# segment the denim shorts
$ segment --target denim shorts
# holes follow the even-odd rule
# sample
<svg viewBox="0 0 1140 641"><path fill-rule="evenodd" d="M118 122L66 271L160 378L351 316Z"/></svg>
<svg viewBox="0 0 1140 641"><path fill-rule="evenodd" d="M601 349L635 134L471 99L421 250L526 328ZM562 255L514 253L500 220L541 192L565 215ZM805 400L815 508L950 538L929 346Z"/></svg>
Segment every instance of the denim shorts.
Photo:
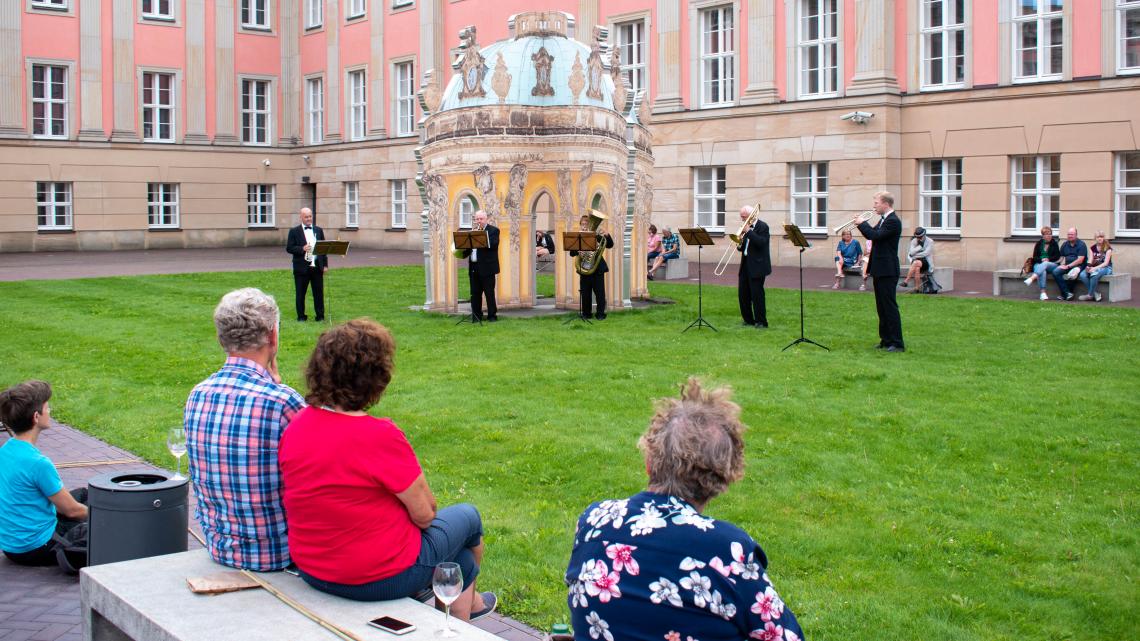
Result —
<svg viewBox="0 0 1140 641"><path fill-rule="evenodd" d="M473 505L464 503L446 507L439 510L436 517L428 528L422 531L421 548L418 558L410 567L393 576L358 585L341 584L322 580L306 573L303 568L298 568L303 580L317 590L345 598L360 601L373 601L392 600L412 596L422 590L431 588L434 568L440 563L449 561L459 563L463 576L465 589L473 583L480 570L470 549L482 541L483 529L479 512Z"/></svg>

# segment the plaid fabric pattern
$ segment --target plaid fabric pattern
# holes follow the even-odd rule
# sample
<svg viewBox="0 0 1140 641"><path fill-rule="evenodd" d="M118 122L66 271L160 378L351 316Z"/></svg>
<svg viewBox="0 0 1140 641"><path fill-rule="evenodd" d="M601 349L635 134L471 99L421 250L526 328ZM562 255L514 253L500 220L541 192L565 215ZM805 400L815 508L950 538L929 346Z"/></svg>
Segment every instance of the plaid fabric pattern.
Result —
<svg viewBox="0 0 1140 641"><path fill-rule="evenodd" d="M670 235L670 236L663 238L663 247L666 254L677 252L679 251L679 246L680 238L675 234Z"/></svg>
<svg viewBox="0 0 1140 641"><path fill-rule="evenodd" d="M184 416L190 474L197 497L196 517L205 535L207 546L214 560L227 566L261 571L281 569L289 563L286 520L282 499L282 482L278 462L278 446L282 432L296 413L305 406L302 396L286 385L275 383L267 370L255 361L229 356L221 369L195 387L187 400Z"/></svg>

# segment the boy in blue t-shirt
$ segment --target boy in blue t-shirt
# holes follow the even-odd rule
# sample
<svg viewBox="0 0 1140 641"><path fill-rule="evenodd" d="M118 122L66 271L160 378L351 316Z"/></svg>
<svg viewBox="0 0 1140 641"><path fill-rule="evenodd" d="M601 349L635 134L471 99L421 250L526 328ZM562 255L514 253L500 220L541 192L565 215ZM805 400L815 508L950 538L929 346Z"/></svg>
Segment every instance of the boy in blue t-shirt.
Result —
<svg viewBox="0 0 1140 641"><path fill-rule="evenodd" d="M15 435L0 447L0 548L11 561L24 565L54 565L57 561L54 534L63 535L88 517L88 508L84 504L86 489L70 493L65 489L54 464L35 447L40 433L51 426L50 407L51 387L47 382L33 380L16 385L0 393L0 419Z"/></svg>

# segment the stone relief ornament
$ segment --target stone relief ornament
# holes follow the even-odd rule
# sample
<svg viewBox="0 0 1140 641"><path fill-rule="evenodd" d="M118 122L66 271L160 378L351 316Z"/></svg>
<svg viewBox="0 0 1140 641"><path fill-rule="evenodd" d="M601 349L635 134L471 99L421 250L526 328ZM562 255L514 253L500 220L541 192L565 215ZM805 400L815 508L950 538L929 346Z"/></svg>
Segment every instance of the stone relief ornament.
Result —
<svg viewBox="0 0 1140 641"><path fill-rule="evenodd" d="M589 194L587 193L588 183L588 179L592 176L593 170L593 162L587 162L584 166L579 175L577 201L579 205L578 212L582 214L586 213L590 207L591 202L588 202Z"/></svg>
<svg viewBox="0 0 1140 641"><path fill-rule="evenodd" d="M419 95L419 99L420 105L426 116L436 112L440 106L442 99L442 89L433 69L428 69L424 74Z"/></svg>
<svg viewBox="0 0 1140 641"><path fill-rule="evenodd" d="M602 56L600 51L596 46L591 52L587 60L588 76L588 87L586 93L587 97L597 100L602 100L602 81L603 71Z"/></svg>
<svg viewBox="0 0 1140 641"><path fill-rule="evenodd" d="M573 215L572 198L572 180L570 171L565 169L559 169L556 174L559 215L568 225Z"/></svg>
<svg viewBox="0 0 1140 641"><path fill-rule="evenodd" d="M531 92L531 96L552 96L556 93L551 85L551 73L553 58L545 48L541 47L538 52L531 56L536 72L536 83Z"/></svg>
<svg viewBox="0 0 1140 641"><path fill-rule="evenodd" d="M572 71L569 77L568 83L572 96L572 104L578 104L580 94L585 86L585 75L583 70L583 66L581 62L580 53L576 53L574 63L572 66Z"/></svg>
<svg viewBox="0 0 1140 641"><path fill-rule="evenodd" d="M628 91L625 74L621 69L619 50L615 47L612 51L611 55L610 70L614 86L613 102L615 110L624 115L627 107Z"/></svg>
<svg viewBox="0 0 1140 641"><path fill-rule="evenodd" d="M638 181L638 195L637 210L640 215L640 222L646 225L650 222L652 215L653 189L653 179L647 174L642 174Z"/></svg>
<svg viewBox="0 0 1140 641"><path fill-rule="evenodd" d="M503 104L508 96L512 80L512 76L508 71L507 65L501 51L498 55L494 72L492 76L492 88L498 97L498 103Z"/></svg>
<svg viewBox="0 0 1140 641"><path fill-rule="evenodd" d="M520 221L523 195L525 188L528 172L527 166L521 163L515 163L509 171L509 187L504 203L504 207L509 223L510 240L512 251L518 252L520 245Z"/></svg>
<svg viewBox="0 0 1140 641"><path fill-rule="evenodd" d="M443 177L435 173L429 173L424 176L422 181L427 195L428 205L428 220L437 248L437 257L440 263L445 263L448 255L447 251L449 226L447 222L447 201L448 197L446 184Z"/></svg>
<svg viewBox="0 0 1140 641"><path fill-rule="evenodd" d="M460 100L485 97L486 93L483 87L483 82L486 71L486 62L479 50L476 40L476 26L468 26L459 33L462 43L463 53L459 63L458 70L462 79L462 88L458 95Z"/></svg>
<svg viewBox="0 0 1140 641"><path fill-rule="evenodd" d="M476 186L482 195L483 209L487 214L490 223L496 224L497 219L500 207L493 174L490 168L486 165L482 165L473 172Z"/></svg>
<svg viewBox="0 0 1140 641"><path fill-rule="evenodd" d="M637 116L638 114L638 122L643 125L647 125L650 123L651 115L651 109L648 96L644 94L644 90L642 90L643 94L638 106Z"/></svg>

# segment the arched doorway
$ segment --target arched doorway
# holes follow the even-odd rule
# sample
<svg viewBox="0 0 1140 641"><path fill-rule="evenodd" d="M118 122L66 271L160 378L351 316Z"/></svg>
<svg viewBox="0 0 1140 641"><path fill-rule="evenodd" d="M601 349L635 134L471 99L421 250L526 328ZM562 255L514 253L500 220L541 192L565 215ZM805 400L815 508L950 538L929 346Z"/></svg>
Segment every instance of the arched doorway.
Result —
<svg viewBox="0 0 1140 641"><path fill-rule="evenodd" d="M547 256L538 256L538 233L547 234L554 242L556 248L561 246L556 238L555 221L556 212L553 199L547 191L543 190L534 199L531 204L531 229L536 232L531 234L526 249L534 259L535 278L531 280L533 300L552 299L556 290L554 282L555 265L559 258L557 249Z"/></svg>

